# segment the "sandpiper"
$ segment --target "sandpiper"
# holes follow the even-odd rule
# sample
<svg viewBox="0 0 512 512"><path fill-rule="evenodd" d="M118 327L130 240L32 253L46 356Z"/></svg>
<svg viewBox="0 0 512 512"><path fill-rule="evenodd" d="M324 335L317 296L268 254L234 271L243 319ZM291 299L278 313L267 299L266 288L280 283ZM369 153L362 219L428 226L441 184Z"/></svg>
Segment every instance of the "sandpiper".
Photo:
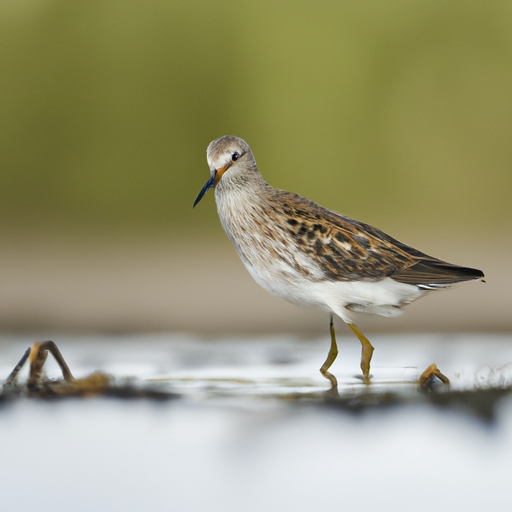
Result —
<svg viewBox="0 0 512 512"><path fill-rule="evenodd" d="M333 323L333 314L338 315L351 329L362 343L361 366L364 383L370 383L370 363L374 348L354 323L354 313L368 313L391 317L401 314L401 308L431 291L446 288L456 283L472 280L483 280L484 275L480 270L454 265L429 256L391 237L379 229L331 211L304 197L274 188L268 184L258 170L254 156L248 144L239 137L225 136L210 143L207 149L207 159L211 175L194 202L194 208L209 188L214 188L218 213L223 227L247 269L256 282L273 295L302 306L312 306L329 311L331 344L327 359L319 370L331 383L332 387L337 386L336 378L328 371L338 354Z"/></svg>

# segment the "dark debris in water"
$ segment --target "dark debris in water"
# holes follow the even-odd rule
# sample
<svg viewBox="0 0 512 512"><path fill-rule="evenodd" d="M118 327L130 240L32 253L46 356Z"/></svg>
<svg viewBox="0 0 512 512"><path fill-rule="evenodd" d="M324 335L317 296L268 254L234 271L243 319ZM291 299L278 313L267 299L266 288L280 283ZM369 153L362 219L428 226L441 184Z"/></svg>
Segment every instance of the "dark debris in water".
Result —
<svg viewBox="0 0 512 512"><path fill-rule="evenodd" d="M35 342L23 355L8 377L0 390L0 403L24 397L47 399L58 399L74 397L86 397L97 396L123 398L141 398L163 400L175 398L179 395L159 389L155 384L141 383L133 379L116 379L112 376L102 372L96 372L84 378L75 379L54 341ZM48 379L45 375L43 369L48 353L52 354L64 375L62 379ZM29 360L29 376L26 383L18 383L18 374Z"/></svg>
<svg viewBox="0 0 512 512"><path fill-rule="evenodd" d="M276 386L277 392L244 394L247 385L245 381L236 382L230 379L205 380L202 384L209 383L201 389L210 389L210 396L229 398L242 396L261 399L269 399L298 404L312 404L358 415L371 410L384 410L400 406L427 404L446 410L463 411L490 423L495 422L498 403L512 394L512 386L488 387L465 390L452 389L447 378L439 371L436 365L430 365L416 383L406 382L393 385L374 384L338 391L337 385L326 391L290 392L290 383ZM134 399L167 400L183 396L183 391L175 391L178 380L144 381L128 378L120 379L102 372L96 372L84 378L75 379L54 341L46 341L32 344L24 354L0 389L0 405L23 397L53 400L73 397L80 398L95 396ZM49 353L54 357L62 372L62 379L48 379L42 369ZM29 375L26 382L19 382L18 374L28 361ZM228 383L227 387L221 386Z"/></svg>
<svg viewBox="0 0 512 512"><path fill-rule="evenodd" d="M497 404L504 398L512 395L512 390L509 386L505 388L489 388L455 391L443 393L435 393L427 395L431 404L444 408L458 409L472 413L478 417L488 422L494 422L496 418Z"/></svg>
<svg viewBox="0 0 512 512"><path fill-rule="evenodd" d="M498 405L501 400L512 395L512 387L496 388L488 388L465 390L456 390L436 387L436 391L428 390L413 386L404 392L385 391L375 392L371 390L367 390L357 393L352 392L344 394L332 389L324 393L320 400L314 400L315 403L343 412L359 414L372 410L383 410L402 406L420 404L428 404L446 410L468 413L490 424L496 422ZM296 395L295 400L301 400Z"/></svg>

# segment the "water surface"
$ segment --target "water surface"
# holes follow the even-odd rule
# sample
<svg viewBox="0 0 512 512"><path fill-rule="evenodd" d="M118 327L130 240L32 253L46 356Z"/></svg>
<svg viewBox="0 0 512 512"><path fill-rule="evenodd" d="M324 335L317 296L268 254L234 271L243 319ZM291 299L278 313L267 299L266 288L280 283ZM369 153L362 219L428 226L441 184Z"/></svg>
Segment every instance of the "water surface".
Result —
<svg viewBox="0 0 512 512"><path fill-rule="evenodd" d="M339 399L326 395L329 385L317 372L326 355L327 340L296 341L293 337L202 340L189 336L175 334L116 337L61 337L55 340L76 378L100 369L113 377L113 386L130 384L137 389L157 389L169 399L100 397L47 400L25 397L3 401L0 410L0 490L4 510L164 510L197 511L316 510L432 510L433 503L442 510L504 509L511 499L508 483L512 468L512 402L506 390L510 386L512 351L509 335L474 335L374 336L373 385L369 388L360 383L358 368L359 348L352 338L339 338L340 354L332 369L339 382ZM0 346L0 379L4 380L34 337L4 337ZM442 388L433 394L419 391L415 379L433 361L452 381L450 391ZM59 378L58 367L48 360L48 377Z"/></svg>

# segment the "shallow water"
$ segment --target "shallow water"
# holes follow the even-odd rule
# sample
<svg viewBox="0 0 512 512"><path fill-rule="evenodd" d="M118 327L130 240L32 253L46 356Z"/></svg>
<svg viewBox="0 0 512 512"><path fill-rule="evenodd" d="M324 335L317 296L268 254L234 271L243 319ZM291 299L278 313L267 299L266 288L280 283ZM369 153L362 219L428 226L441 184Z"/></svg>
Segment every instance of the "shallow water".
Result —
<svg viewBox="0 0 512 512"><path fill-rule="evenodd" d="M290 337L204 340L182 335L54 338L76 378L100 369L113 376L113 387L131 384L134 388L157 390L169 400L105 398L45 400L24 397L4 401L0 410L0 491L2 510L178 510L182 511L331 510L453 510L506 509L512 497L508 484L512 468L512 401L507 392L512 380L512 336L502 335L445 335L372 336L376 349L372 365L373 383L369 388L362 384L358 372L359 346L352 338L339 338L340 355L331 370L339 380L339 396L326 395L329 383L317 373L328 349L328 340L300 341ZM0 378L3 382L33 338L3 337L0 341ZM451 379L450 392L442 387L435 393L420 392L414 381L432 361ZM48 360L48 377L60 377L56 364Z"/></svg>

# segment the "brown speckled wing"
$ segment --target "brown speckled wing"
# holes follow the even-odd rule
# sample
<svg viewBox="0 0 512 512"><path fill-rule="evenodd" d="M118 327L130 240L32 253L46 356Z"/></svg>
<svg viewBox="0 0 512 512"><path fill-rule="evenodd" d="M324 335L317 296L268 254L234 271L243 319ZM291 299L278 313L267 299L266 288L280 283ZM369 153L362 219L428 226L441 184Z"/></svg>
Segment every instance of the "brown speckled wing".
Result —
<svg viewBox="0 0 512 512"><path fill-rule="evenodd" d="M280 205L283 221L282 229L288 232L300 250L304 252L318 264L324 273L326 279L333 281L367 280L372 281L390 277L396 281L426 288L433 288L463 281L483 278L483 273L479 270L453 265L429 256L393 238L376 228L330 211L307 199L285 191L277 190L276 202Z"/></svg>

